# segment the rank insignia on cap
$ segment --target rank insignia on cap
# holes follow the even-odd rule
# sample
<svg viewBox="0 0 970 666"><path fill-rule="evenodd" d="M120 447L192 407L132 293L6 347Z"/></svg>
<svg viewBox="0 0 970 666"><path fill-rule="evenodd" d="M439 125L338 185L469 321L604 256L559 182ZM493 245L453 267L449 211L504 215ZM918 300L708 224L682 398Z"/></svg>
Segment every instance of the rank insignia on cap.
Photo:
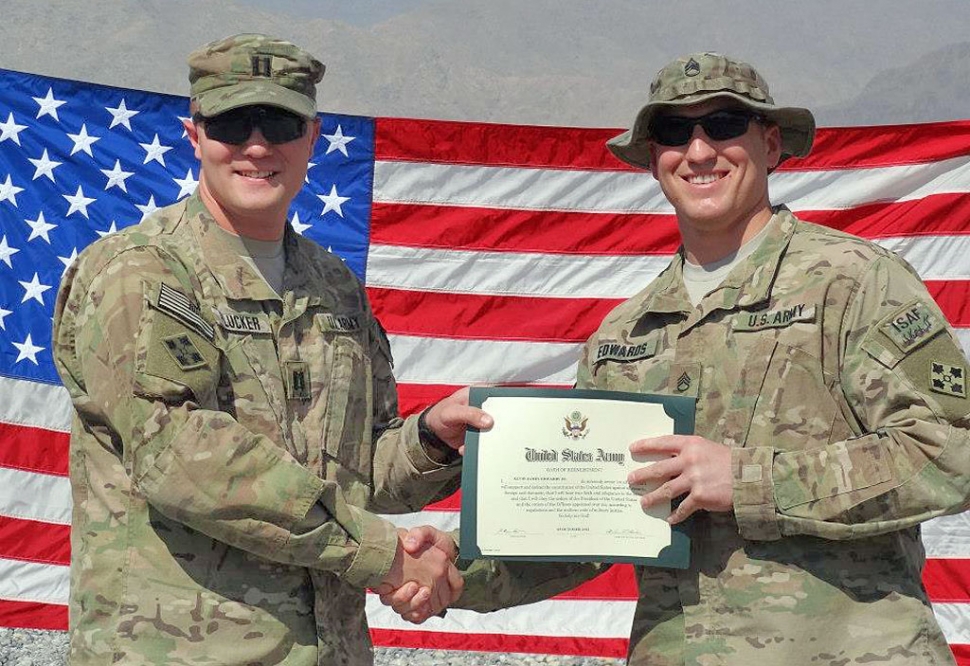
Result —
<svg viewBox="0 0 970 666"><path fill-rule="evenodd" d="M251 59L252 67L252 75L255 77L270 77L272 73L271 62L271 57L262 55L253 55Z"/></svg>
<svg viewBox="0 0 970 666"><path fill-rule="evenodd" d="M682 392L686 391L691 387L692 381L689 375L685 372L678 378L676 387L677 391Z"/></svg>
<svg viewBox="0 0 970 666"><path fill-rule="evenodd" d="M207 366L207 362L191 340L187 334L180 334L163 339L162 341L168 351L182 370L187 371Z"/></svg>
<svg viewBox="0 0 970 666"><path fill-rule="evenodd" d="M935 392L962 398L967 398L966 379L966 369L961 366L956 366L932 360L930 372L930 389Z"/></svg>
<svg viewBox="0 0 970 666"><path fill-rule="evenodd" d="M286 388L288 397L292 399L305 400L310 400L311 396L310 389L310 378L308 364L302 361L286 361Z"/></svg>
<svg viewBox="0 0 970 666"><path fill-rule="evenodd" d="M700 72L700 66L698 62L694 59L690 58L684 67L684 74L689 77L697 76Z"/></svg>

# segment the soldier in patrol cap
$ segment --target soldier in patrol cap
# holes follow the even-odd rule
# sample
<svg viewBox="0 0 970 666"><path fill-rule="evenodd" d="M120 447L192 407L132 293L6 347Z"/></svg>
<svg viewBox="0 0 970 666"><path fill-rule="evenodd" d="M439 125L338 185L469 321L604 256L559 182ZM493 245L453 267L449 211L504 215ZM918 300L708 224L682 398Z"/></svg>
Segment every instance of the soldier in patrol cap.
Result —
<svg viewBox="0 0 970 666"><path fill-rule="evenodd" d="M970 492L970 403L966 386L967 360L951 328L913 269L896 255L862 239L804 221L769 200L768 175L784 159L809 153L815 129L809 110L776 105L763 78L750 65L717 53L698 53L675 60L659 72L631 130L607 142L617 158L651 173L674 208L683 244L669 266L648 287L610 313L586 344L576 383L582 388L681 395L696 398L696 434L658 437L631 443L632 454L666 456L659 462L630 472L630 484L652 484L657 489L642 496L644 508L681 498L668 522L684 523L692 541L688 570L638 567L639 600L632 626L628 663L649 666L781 664L954 664L920 581L925 555L919 539L921 521L966 509ZM596 573L596 565L576 566L557 581L548 568L477 562L469 566L460 606L484 610L545 597ZM418 620L404 589L383 599L413 620Z"/></svg>
<svg viewBox="0 0 970 666"><path fill-rule="evenodd" d="M399 416L388 340L372 313L362 286L341 260L291 230L285 215L301 186L320 127L315 96L324 65L294 44L262 35L241 34L211 43L189 55L192 119L184 125L201 167L197 193L128 229L92 244L66 272L57 302L54 336L55 364L76 408L71 445L71 478L74 497L70 615L71 664L371 664L373 659L364 610L364 588L392 589L409 580L422 587L419 599L437 611L459 594L463 583L447 554L436 548L402 548L405 533L375 514L414 511L456 490L460 466L457 452L466 424L489 427L488 416L467 405L467 393L458 393L403 421Z"/></svg>

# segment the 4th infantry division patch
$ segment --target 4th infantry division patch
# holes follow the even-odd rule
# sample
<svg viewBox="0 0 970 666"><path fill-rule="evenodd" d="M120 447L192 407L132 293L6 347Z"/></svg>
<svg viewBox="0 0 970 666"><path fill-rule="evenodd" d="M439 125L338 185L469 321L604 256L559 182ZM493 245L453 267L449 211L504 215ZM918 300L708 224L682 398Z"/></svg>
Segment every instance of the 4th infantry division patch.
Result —
<svg viewBox="0 0 970 666"><path fill-rule="evenodd" d="M932 391L961 398L967 398L966 379L966 369L961 366L956 366L932 360L930 374L930 387Z"/></svg>
<svg viewBox="0 0 970 666"><path fill-rule="evenodd" d="M206 366L207 362L191 340L187 334L180 334L163 339L166 348L183 371L190 370Z"/></svg>

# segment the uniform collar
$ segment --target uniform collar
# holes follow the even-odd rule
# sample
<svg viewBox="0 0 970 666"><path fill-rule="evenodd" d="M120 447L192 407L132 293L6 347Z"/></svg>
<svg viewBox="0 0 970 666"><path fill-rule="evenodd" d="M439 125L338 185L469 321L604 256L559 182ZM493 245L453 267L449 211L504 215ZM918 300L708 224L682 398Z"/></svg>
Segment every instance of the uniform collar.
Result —
<svg viewBox="0 0 970 666"><path fill-rule="evenodd" d="M729 273L721 284L701 302L700 306L704 314L716 309L752 308L769 300L779 265L796 227L796 218L785 206L777 206L774 210L765 236L757 249ZM670 264L648 289L648 295L643 304L631 321L639 320L646 313L680 313L687 315L695 311L683 282L683 269L685 258L685 248L681 246Z"/></svg>
<svg viewBox="0 0 970 666"><path fill-rule="evenodd" d="M205 266L213 275L226 295L232 299L263 300L280 300L280 297L268 284L264 278L251 262L244 259L249 254L240 238L220 228L212 215L196 193L188 198L186 204L186 213L188 224L197 240ZM292 240L287 237L293 233L286 225L283 244L288 269ZM287 285L287 271L284 271L284 292Z"/></svg>

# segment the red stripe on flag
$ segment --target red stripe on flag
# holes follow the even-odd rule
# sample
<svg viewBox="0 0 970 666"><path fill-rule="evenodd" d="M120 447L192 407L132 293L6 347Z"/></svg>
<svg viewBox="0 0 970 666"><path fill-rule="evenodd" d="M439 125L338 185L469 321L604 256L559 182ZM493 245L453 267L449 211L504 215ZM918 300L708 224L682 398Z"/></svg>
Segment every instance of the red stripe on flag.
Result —
<svg viewBox="0 0 970 666"><path fill-rule="evenodd" d="M0 627L14 627L32 629L54 630L63 631L67 629L68 621L68 609L66 605L50 604L4 600L0 598Z"/></svg>
<svg viewBox="0 0 970 666"><path fill-rule="evenodd" d="M622 300L519 297L412 291L369 287L367 291L373 307L382 324L389 332L413 335L459 339L473 339L578 342L585 341L595 330L601 320ZM433 317L414 317L415 312L435 313Z"/></svg>
<svg viewBox="0 0 970 666"><path fill-rule="evenodd" d="M626 165L615 158L605 149L604 142L619 132L613 129L600 129L527 126L446 121L436 121L390 118L377 118L375 132L375 159L380 160L409 161L437 163L547 167L566 169L595 169L626 170Z"/></svg>
<svg viewBox="0 0 970 666"><path fill-rule="evenodd" d="M464 250L535 252L558 254L617 255L673 254L681 243L674 215L641 213L612 213L503 209L415 204L373 203L371 238L373 244ZM969 233L965 220L970 219L970 194L950 193L929 196L911 201L867 204L847 209L798 211L799 218L870 239L905 236L964 235Z"/></svg>
<svg viewBox="0 0 970 666"><path fill-rule="evenodd" d="M780 168L786 170L854 169L913 164L944 160L965 155L970 144L970 121L965 120L946 123L859 127L821 128L817 131L811 153L805 159L794 158L785 162Z"/></svg>
<svg viewBox="0 0 970 666"><path fill-rule="evenodd" d="M674 215L637 213L633 214L484 208L410 204L373 203L371 243L415 247L594 255L672 254L681 243Z"/></svg>
<svg viewBox="0 0 970 666"><path fill-rule="evenodd" d="M381 160L572 169L635 170L614 158L605 146L605 141L619 133L622 129L544 127L447 121L377 118L375 133L375 158ZM966 155L970 139L970 120L943 123L887 126L832 128L819 128L810 154L807 158L787 160L781 170L855 169L931 162Z"/></svg>
<svg viewBox="0 0 970 666"><path fill-rule="evenodd" d="M962 644L950 644L951 651L952 651L958 666L970 666L970 645Z"/></svg>
<svg viewBox="0 0 970 666"><path fill-rule="evenodd" d="M925 282L928 291L938 304L949 322L956 327L970 327L970 280L953 280L941 281L931 280Z"/></svg>
<svg viewBox="0 0 970 666"><path fill-rule="evenodd" d="M68 476L68 464L69 434L45 429L0 422L0 442L4 442L0 449L0 467L4 467L61 476Z"/></svg>
<svg viewBox="0 0 970 666"><path fill-rule="evenodd" d="M970 602L970 559L958 558L928 558L925 564L922 579L931 603L939 603Z"/></svg>
<svg viewBox="0 0 970 666"><path fill-rule="evenodd" d="M17 560L60 565L70 565L70 526L0 516L0 557Z"/></svg>
<svg viewBox="0 0 970 666"><path fill-rule="evenodd" d="M970 195L963 193L944 193L905 201L864 204L845 209L825 210L798 210L797 215L801 219L844 231L868 239L909 236L954 235L967 235L970 231L966 223L970 216Z"/></svg>
<svg viewBox="0 0 970 666"><path fill-rule="evenodd" d="M406 416L417 412L429 405L447 396L463 386L458 385L403 383L398 385L399 401L399 408L402 415ZM544 384L543 388L571 388L571 386Z"/></svg>
<svg viewBox="0 0 970 666"><path fill-rule="evenodd" d="M620 299L550 298L462 294L369 287L368 294L377 317L389 332L420 336L460 339L517 340L540 342L584 342L608 313L620 303ZM927 281L927 288L953 326L970 327L970 281L966 280ZM434 313L434 316L414 317L415 312Z"/></svg>
<svg viewBox="0 0 970 666"><path fill-rule="evenodd" d="M626 657L628 639L608 638L491 634L477 634L381 629L370 628L371 637L375 646L493 652L512 652L620 658Z"/></svg>

